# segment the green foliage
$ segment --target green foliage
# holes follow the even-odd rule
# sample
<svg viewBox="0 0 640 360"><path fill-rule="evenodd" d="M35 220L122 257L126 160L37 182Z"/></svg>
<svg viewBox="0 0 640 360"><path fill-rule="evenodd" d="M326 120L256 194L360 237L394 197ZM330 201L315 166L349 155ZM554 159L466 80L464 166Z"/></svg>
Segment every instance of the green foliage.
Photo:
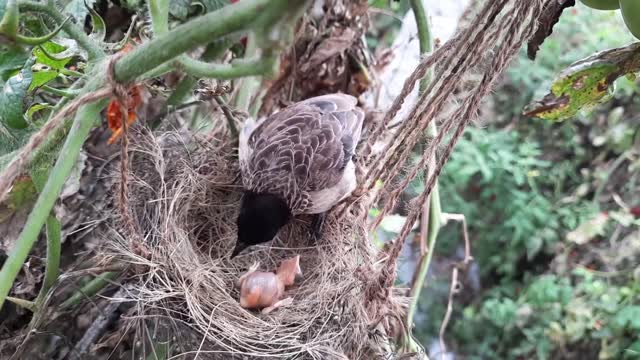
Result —
<svg viewBox="0 0 640 360"><path fill-rule="evenodd" d="M610 182L618 197L638 207L638 174L637 157L625 157L637 143L638 85L633 78L619 78L613 100L592 112L577 114L576 121L558 124L532 120L521 116L522 106L545 93L558 73L572 63L604 49L624 46L633 40L617 14L577 7L564 14L533 63L523 53L511 66L503 86L494 94L487 128L468 128L439 179L443 210L450 213L464 213L469 225L472 252L478 264L481 287L475 292L468 287L462 292L469 298L455 302L453 316L445 339L450 349L466 359L640 359L639 319L640 293L638 261L640 255L639 220L612 200L613 195L603 196L598 189ZM425 340L436 335L444 316L449 283L436 278L429 283L428 296L419 306L427 317L418 317L418 336ZM446 226L441 233L437 255L451 254L460 244L461 233ZM611 171L612 163L618 158L624 160L615 172Z"/></svg>
<svg viewBox="0 0 640 360"><path fill-rule="evenodd" d="M598 355L592 351L589 358L610 359L621 359L625 349L629 348L635 340L633 334L637 334L640 329L640 306L631 304L640 297L640 286L631 279L627 279L627 285L617 285L613 282L593 275L589 270L577 269L571 279L554 275L545 275L534 278L532 282L518 294L514 293L505 297L489 299L483 302L478 313L471 306L463 311L464 321L459 322L453 327L461 343L472 344L468 349L473 355L469 358L495 358L508 359L529 358L534 354L537 359L562 358L567 354L582 348L598 348L588 346L589 342L600 345L600 350ZM474 351L476 343L481 343L479 352Z"/></svg>
<svg viewBox="0 0 640 360"><path fill-rule="evenodd" d="M0 95L0 122L6 126L13 129L25 129L28 125L24 117L25 97L33 79L33 73L31 68L35 60L29 60L24 65L21 71L17 74L8 79L4 86Z"/></svg>
<svg viewBox="0 0 640 360"><path fill-rule="evenodd" d="M483 129L470 128L458 144L456 150L441 177L444 210L448 212L463 212L471 222L469 231L474 235L474 256L483 264L482 271L484 275L494 272L506 277L514 277L522 271L516 267L522 257L531 260L541 253L553 253L554 244L563 239L565 228L572 228L591 212L588 205L578 204L556 205L557 200L551 190L555 186L557 170L551 162L541 159L542 151L537 143L521 138L516 132L510 131L489 132Z"/></svg>
<svg viewBox="0 0 640 360"><path fill-rule="evenodd" d="M0 44L0 84L7 80L15 71L21 69L27 60L28 56L21 47L15 45L7 44Z"/></svg>
<svg viewBox="0 0 640 360"><path fill-rule="evenodd" d="M37 60L38 66L34 74L33 81L28 91L31 91L44 85L55 79L71 60L72 57L54 58L55 54L61 53L67 48L53 42L49 41L34 49L33 54Z"/></svg>

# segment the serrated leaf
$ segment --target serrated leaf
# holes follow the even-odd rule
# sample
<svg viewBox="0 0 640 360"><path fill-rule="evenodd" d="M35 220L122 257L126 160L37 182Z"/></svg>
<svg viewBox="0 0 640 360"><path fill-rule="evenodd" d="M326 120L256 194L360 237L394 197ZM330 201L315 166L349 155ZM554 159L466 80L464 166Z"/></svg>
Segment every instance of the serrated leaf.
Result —
<svg viewBox="0 0 640 360"><path fill-rule="evenodd" d="M20 47L8 44L0 44L0 76L3 80L9 77L9 73L18 69L21 69L28 58L28 55Z"/></svg>
<svg viewBox="0 0 640 360"><path fill-rule="evenodd" d="M71 59L71 57L63 57L58 60L54 59L46 55L44 51L37 46L33 51L34 56L35 56L38 63L46 65L51 68L57 70L63 69L67 65ZM47 53L54 55L62 53L66 50L66 47L50 41L41 45Z"/></svg>
<svg viewBox="0 0 640 360"><path fill-rule="evenodd" d="M87 6L93 7L96 1L97 0L87 0L85 3L85 0L71 0L64 8L64 12L74 17L80 24L84 24L86 17L89 13Z"/></svg>
<svg viewBox="0 0 640 360"><path fill-rule="evenodd" d="M0 94L0 121L10 128L19 129L25 129L28 125L24 116L24 99L27 93L33 78L33 74L31 68L36 59L29 59L20 72L7 80Z"/></svg>
<svg viewBox="0 0 640 360"><path fill-rule="evenodd" d="M28 90L30 92L39 87L43 86L57 77L59 73L57 71L47 70L39 71L33 73L33 79L31 84Z"/></svg>

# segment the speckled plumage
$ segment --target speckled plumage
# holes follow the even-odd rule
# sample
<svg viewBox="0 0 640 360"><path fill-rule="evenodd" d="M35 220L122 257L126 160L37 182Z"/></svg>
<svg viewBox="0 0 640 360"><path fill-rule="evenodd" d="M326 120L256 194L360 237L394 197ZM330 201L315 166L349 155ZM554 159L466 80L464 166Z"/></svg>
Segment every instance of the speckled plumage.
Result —
<svg viewBox="0 0 640 360"><path fill-rule="evenodd" d="M293 215L305 213L316 214L328 211L331 207L351 193L356 188L355 167L352 158L361 135L364 113L357 105L357 100L352 96L341 94L332 94L311 98L292 105L257 123L249 120L240 134L239 156L244 188L255 193L265 193L277 195L286 202Z"/></svg>

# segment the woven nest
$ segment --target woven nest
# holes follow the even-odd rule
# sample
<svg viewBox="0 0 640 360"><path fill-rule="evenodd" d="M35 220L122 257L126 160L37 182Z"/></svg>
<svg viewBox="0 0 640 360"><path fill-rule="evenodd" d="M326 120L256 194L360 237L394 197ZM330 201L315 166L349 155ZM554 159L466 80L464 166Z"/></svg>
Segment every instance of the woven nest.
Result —
<svg viewBox="0 0 640 360"><path fill-rule="evenodd" d="M131 140L131 164L128 182L129 206L134 232L127 240L116 234L128 233L122 217L115 221L109 247L121 260L131 263L136 274L128 289L136 302L134 319L155 318L171 337L180 336L178 352L189 354L199 353L199 358L292 358L343 359L378 358L389 352L380 337L388 339L387 330L373 322L382 307L388 315L390 308L400 313L404 297L391 296L384 307L368 297L367 272L372 270L375 251L370 243L360 234L362 230L352 213L338 219L334 214L327 219L323 235L317 246L310 246L309 231L310 219L299 218L281 230L272 243L254 247L231 261L229 256L236 240L236 220L241 194L237 162L230 156L232 149L224 141L205 140L179 133L165 133L160 137L138 132ZM293 297L294 303L266 315L240 308L237 279L255 262L260 262L260 270L274 270L282 260L299 254L304 279L286 290L285 296Z"/></svg>

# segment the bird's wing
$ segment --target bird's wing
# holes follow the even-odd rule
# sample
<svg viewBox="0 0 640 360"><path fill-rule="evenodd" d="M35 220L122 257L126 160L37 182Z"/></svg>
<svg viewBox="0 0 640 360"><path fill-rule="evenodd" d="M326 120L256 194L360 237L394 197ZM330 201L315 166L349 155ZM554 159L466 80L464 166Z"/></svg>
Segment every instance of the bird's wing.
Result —
<svg viewBox="0 0 640 360"><path fill-rule="evenodd" d="M344 169L354 152L360 138L364 114L357 106L357 100L350 95L332 94L313 98L297 103L274 114L256 126L248 137L245 145L251 154L248 158L244 176L246 186L257 191L278 191L272 187L286 188L282 193L295 198L298 192L316 191L336 185L340 180Z"/></svg>

